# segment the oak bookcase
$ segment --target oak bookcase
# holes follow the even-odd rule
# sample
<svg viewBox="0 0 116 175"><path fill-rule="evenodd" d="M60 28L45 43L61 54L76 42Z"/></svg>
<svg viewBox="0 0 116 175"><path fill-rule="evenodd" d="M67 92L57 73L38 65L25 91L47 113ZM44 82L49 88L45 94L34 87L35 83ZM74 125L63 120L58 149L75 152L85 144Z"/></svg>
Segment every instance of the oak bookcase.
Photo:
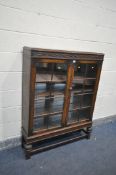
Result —
<svg viewBox="0 0 116 175"><path fill-rule="evenodd" d="M55 50L51 50L35 48L23 47L23 72L22 95L22 146L25 150L26 158L30 158L34 153L44 151L68 143L84 138L90 138L90 136L92 125L92 118L98 87L102 65L104 55L100 53L79 52L69 51Z"/></svg>

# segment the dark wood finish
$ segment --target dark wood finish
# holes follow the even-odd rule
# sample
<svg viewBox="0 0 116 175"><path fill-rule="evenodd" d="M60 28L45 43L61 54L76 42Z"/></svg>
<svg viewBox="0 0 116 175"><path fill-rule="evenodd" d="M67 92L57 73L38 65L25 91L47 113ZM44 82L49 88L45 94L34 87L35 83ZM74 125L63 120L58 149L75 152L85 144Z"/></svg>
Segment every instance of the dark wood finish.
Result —
<svg viewBox="0 0 116 175"><path fill-rule="evenodd" d="M78 131L75 132L73 131L72 133L68 133L66 136L66 134L61 136L59 136L53 139L57 139L57 142L53 143L55 142L52 142L51 143L52 139L51 137L50 140L45 140L44 139L45 144L46 142L49 143L49 141L51 142L49 145L46 144L44 147L44 145L40 146L41 142L38 142L39 147L38 145L37 148L32 147L34 148L30 150L30 154L33 154L38 152L47 151L47 150L55 148L59 146L64 145L68 143L72 143L73 142L81 139L86 138L86 132L82 133L82 130L78 130ZM77 132L77 136L76 133L76 132ZM75 133L75 137L74 135ZM58 139L59 137L59 141ZM69 137L66 137L67 136Z"/></svg>
<svg viewBox="0 0 116 175"><path fill-rule="evenodd" d="M71 133L69 132L80 130L82 128L87 128L87 126L90 127L92 126L92 122L91 122L87 120L86 120L84 121L83 121L78 124L79 123L75 124L69 125L65 128L57 128L57 130L51 129L47 131L49 132L42 131L44 132L40 131L42 132L36 132L38 131L34 132L34 133L33 135L28 137L25 132L26 131L23 131L23 135L24 137L25 143L29 144L37 141L44 140L44 139L53 137L67 133Z"/></svg>
<svg viewBox="0 0 116 175"><path fill-rule="evenodd" d="M94 109L96 99L98 87L99 83L100 77L102 66L103 60L102 62L98 61L97 65L98 64L97 76L95 85L94 89L94 93L92 101L91 115L91 119L92 121L92 116Z"/></svg>
<svg viewBox="0 0 116 175"><path fill-rule="evenodd" d="M36 75L36 71L35 67L33 63L31 63L31 68L30 83L30 97L29 112L29 133L28 131L29 135L32 135L33 129L33 124L34 110L34 103L35 91L35 87Z"/></svg>
<svg viewBox="0 0 116 175"><path fill-rule="evenodd" d="M91 134L92 128L92 119L98 87L102 65L104 54L100 53L79 52L71 51L56 50L52 50L33 48L24 47L23 52L23 66L22 107L22 146L24 149L27 160L32 155L38 152L45 151L56 147L65 144L84 138L89 139Z"/></svg>
<svg viewBox="0 0 116 175"><path fill-rule="evenodd" d="M71 91L72 87L72 82L74 74L74 69L73 64L69 65L71 64L68 65L67 76L67 86L65 91L65 95L64 108L62 120L62 125L63 127L66 126L67 122L67 117L69 108L70 98Z"/></svg>
<svg viewBox="0 0 116 175"><path fill-rule="evenodd" d="M26 48L28 49L24 49L23 54L23 68L22 77L23 75L22 84L22 123L23 131L24 129L26 133L29 133L30 128L29 127L29 115L30 107L29 109L30 97L30 80L31 64L31 53L30 49ZM24 97L26 98L23 98Z"/></svg>

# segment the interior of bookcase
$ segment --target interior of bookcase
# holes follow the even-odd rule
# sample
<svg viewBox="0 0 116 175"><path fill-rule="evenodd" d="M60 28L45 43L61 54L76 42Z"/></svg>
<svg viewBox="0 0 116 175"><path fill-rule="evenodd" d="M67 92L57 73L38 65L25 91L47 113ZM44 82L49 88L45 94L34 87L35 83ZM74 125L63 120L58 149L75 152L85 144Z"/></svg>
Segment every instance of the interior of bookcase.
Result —
<svg viewBox="0 0 116 175"><path fill-rule="evenodd" d="M67 64L55 63L37 63L36 68L36 74L35 91L35 95L34 110L35 108L34 117L34 130L43 129L48 129L54 127L61 127L61 121L63 113L63 108L65 95L65 91L67 79L67 69L68 65ZM74 77L72 83L72 87L68 115L67 124L72 124L70 123L78 122L84 120L89 119L92 105L92 100L94 89L96 78L97 65L95 64L75 64L74 67Z"/></svg>

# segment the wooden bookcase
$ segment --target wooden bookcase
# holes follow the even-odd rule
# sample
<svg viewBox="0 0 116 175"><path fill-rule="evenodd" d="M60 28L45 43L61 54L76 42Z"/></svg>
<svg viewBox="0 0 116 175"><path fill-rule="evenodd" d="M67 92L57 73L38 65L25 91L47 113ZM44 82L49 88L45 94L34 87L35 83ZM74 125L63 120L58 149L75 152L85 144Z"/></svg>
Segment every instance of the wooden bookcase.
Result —
<svg viewBox="0 0 116 175"><path fill-rule="evenodd" d="M100 53L75 52L71 51L50 50L33 48L32 48L24 47L23 52L23 72L22 95L22 146L24 149L26 154L26 158L30 158L34 153L43 151L74 141L78 140L82 138L90 138L91 129L92 125L92 118L96 97L99 82L103 59L104 55Z"/></svg>

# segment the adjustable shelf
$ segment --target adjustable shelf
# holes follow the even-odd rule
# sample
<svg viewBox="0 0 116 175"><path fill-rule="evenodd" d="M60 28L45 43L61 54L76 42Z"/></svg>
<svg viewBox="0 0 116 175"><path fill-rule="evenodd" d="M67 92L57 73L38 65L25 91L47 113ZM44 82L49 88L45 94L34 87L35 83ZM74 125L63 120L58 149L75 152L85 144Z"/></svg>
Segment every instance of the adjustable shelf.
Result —
<svg viewBox="0 0 116 175"><path fill-rule="evenodd" d="M57 107L59 108L54 108L54 112L53 110L51 111L47 111L49 110L45 111L44 109L44 112L36 113L34 116L34 118L41 117L45 117L49 115L51 116L52 115L59 114L63 113L63 111L62 107ZM59 111L56 111L57 110Z"/></svg>

